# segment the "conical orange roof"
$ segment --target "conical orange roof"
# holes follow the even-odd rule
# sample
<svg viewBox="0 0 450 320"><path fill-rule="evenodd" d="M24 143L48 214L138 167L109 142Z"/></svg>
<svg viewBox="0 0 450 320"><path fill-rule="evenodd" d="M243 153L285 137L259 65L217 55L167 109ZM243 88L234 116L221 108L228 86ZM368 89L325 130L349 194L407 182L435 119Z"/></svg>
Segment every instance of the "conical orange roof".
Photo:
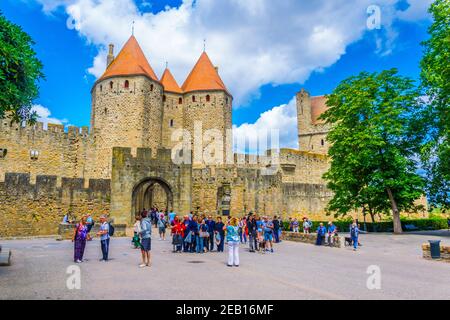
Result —
<svg viewBox="0 0 450 320"><path fill-rule="evenodd" d="M177 93L183 93L182 89L179 86L168 68L166 68L162 76L160 81L163 86L165 91Z"/></svg>
<svg viewBox="0 0 450 320"><path fill-rule="evenodd" d="M100 80L114 76L133 75L145 75L156 81L158 81L157 77L147 60L135 37L132 35L125 44L120 52L110 65L109 65L104 73L99 80Z"/></svg>
<svg viewBox="0 0 450 320"><path fill-rule="evenodd" d="M199 59L182 86L182 90L185 92L193 91L210 90L222 90L227 91L227 90L217 71L214 67L206 52L203 52Z"/></svg>

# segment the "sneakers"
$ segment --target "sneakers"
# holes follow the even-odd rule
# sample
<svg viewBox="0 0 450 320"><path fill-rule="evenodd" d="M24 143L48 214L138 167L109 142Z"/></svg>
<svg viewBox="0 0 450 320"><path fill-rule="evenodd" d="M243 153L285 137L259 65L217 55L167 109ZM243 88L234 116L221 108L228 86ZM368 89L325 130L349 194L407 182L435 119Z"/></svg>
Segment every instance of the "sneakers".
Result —
<svg viewBox="0 0 450 320"><path fill-rule="evenodd" d="M77 260L74 262L78 263L82 263L82 261L81 260Z"/></svg>
<svg viewBox="0 0 450 320"><path fill-rule="evenodd" d="M275 250L271 249L271 253L275 252L273 251Z"/></svg>
<svg viewBox="0 0 450 320"><path fill-rule="evenodd" d="M147 266L146 264L141 264L140 263L139 268L143 268Z"/></svg>

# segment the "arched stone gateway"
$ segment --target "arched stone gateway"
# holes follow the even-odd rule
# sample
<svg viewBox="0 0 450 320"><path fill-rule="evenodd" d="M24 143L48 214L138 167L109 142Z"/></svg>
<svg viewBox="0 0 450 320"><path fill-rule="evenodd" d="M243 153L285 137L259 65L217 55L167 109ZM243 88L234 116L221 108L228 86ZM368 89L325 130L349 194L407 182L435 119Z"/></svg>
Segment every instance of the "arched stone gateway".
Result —
<svg viewBox="0 0 450 320"><path fill-rule="evenodd" d="M133 188L132 201L132 212L133 216L139 214L144 209L148 209L156 206L159 210L173 210L173 194L172 189L168 183L162 178L149 177L141 181Z"/></svg>
<svg viewBox="0 0 450 320"><path fill-rule="evenodd" d="M147 209L157 203L165 207L159 207L160 210L168 209L180 213L185 213L191 211L191 182L192 168L190 165L178 164L173 163L171 156L171 150L165 149L158 149L155 156L151 149L143 148L137 148L136 156L132 156L130 148L126 148L114 147L113 152L111 186L111 215L116 223L132 224L136 213L140 212L144 207Z"/></svg>

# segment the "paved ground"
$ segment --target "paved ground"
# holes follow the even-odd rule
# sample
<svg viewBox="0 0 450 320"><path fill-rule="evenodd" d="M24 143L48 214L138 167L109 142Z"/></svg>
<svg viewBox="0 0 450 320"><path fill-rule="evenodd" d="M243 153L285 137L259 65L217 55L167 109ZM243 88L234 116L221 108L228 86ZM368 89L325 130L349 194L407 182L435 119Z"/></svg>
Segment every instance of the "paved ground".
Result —
<svg viewBox="0 0 450 320"><path fill-rule="evenodd" d="M173 254L169 241L153 240L153 267L139 269L140 252L131 248L129 238L113 238L111 245L111 255L113 259L109 262L99 262L100 252L99 241L89 241L85 257L89 260L81 265L81 290L68 290L66 286L66 268L72 264L73 244L69 241L57 241L50 239L0 241L4 245L13 249L13 266L0 268L0 299L236 299L450 299L450 263L423 260L421 256L421 244L429 239L443 239L443 243L450 243L450 239L443 237L450 234L442 231L439 237L413 234L397 236L386 234L368 234L361 237L364 246L357 253L348 248L338 249L284 241L277 245L273 254L250 253L245 247L241 248L241 265L238 269L225 267L226 253L195 254ZM366 288L367 268L371 265L380 266L382 278L381 290L370 290Z"/></svg>

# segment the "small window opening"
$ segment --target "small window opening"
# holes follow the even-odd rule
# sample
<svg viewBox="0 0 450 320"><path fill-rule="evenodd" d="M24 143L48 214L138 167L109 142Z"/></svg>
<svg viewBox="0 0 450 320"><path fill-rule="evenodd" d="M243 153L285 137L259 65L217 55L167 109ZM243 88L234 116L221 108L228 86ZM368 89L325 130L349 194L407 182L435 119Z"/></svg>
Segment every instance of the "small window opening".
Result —
<svg viewBox="0 0 450 320"><path fill-rule="evenodd" d="M129 88L129 82L127 79L124 84L125 89L126 88Z"/></svg>
<svg viewBox="0 0 450 320"><path fill-rule="evenodd" d="M206 95L206 101L209 102L210 102L210 95Z"/></svg>

